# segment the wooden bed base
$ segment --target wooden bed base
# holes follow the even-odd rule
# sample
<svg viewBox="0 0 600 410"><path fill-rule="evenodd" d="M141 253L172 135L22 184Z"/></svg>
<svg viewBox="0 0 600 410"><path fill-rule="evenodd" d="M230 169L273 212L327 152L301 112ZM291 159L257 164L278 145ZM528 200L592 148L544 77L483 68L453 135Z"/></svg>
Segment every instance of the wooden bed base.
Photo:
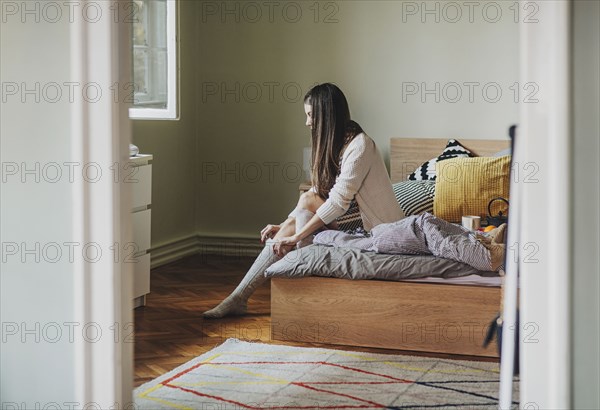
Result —
<svg viewBox="0 0 600 410"><path fill-rule="evenodd" d="M376 280L351 280L332 278L308 277L299 279L274 278L271 282L271 296L272 338L276 340L320 343L476 356L498 357L496 343L484 348L482 344L490 322L498 312L500 304L500 288L430 283L380 281Z"/></svg>

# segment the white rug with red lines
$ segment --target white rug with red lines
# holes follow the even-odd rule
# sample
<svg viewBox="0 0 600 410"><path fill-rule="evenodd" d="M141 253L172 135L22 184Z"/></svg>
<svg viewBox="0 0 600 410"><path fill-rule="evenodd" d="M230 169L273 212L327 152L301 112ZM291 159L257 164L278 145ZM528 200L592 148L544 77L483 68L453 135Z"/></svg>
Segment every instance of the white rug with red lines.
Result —
<svg viewBox="0 0 600 410"><path fill-rule="evenodd" d="M316 348L305 348L244 342L236 339L229 339L218 347L135 390L135 409L202 409L209 410L244 409L397 409L442 408L496 409L498 405L499 367L498 363L461 361L410 356L375 354ZM517 407L518 393L516 391L514 407ZM519 383L515 380L515 391Z"/></svg>

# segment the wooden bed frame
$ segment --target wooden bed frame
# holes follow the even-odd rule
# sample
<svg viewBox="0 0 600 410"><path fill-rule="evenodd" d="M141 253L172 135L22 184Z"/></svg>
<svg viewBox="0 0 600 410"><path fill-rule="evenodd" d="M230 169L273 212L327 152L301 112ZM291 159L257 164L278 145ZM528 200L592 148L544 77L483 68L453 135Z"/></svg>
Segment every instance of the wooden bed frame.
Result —
<svg viewBox="0 0 600 410"><path fill-rule="evenodd" d="M482 343L489 324L500 308L500 288L452 284L383 281L379 280L352 280L316 277L298 279L274 278L271 282L271 331L273 340L309 342L475 356L498 357L496 344L483 348ZM390 171L392 183L403 180L421 164L441 153L448 139L391 138ZM487 140L462 140L463 144L479 156L488 156L509 147L509 141Z"/></svg>

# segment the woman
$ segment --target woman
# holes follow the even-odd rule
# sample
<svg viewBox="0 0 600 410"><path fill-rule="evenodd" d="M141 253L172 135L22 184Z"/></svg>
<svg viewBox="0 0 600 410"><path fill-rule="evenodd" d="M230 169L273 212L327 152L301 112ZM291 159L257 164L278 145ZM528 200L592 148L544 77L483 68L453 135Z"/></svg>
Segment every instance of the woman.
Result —
<svg viewBox="0 0 600 410"><path fill-rule="evenodd" d="M296 207L281 225L267 225L261 232L261 241L267 244L237 288L220 305L202 314L206 318L216 318L228 315L245 313L248 299L255 289L266 280L264 273L266 269L295 247L301 247L310 243L314 233L323 228L335 229L337 218L345 214L354 198L357 202L365 229L370 230L378 224L396 221L404 217L393 192L387 170L374 142L351 117L347 101L341 90L333 84L325 83L314 87L305 95L304 104L307 126L311 128L312 144L312 189L301 195Z"/></svg>

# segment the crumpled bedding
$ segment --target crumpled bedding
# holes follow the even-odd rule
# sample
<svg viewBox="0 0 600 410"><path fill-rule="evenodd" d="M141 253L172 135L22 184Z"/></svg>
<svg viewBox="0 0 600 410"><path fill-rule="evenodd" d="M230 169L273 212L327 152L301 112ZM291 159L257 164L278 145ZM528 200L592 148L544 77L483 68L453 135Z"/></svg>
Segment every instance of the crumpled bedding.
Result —
<svg viewBox="0 0 600 410"><path fill-rule="evenodd" d="M416 216L410 216L395 222L380 224L374 227L369 235L351 235L340 231L328 230L318 233L314 238L314 243L325 245L345 247L353 247L385 254L424 255L432 255L468 264L476 269L485 271L492 270L492 262L490 252L477 236L482 234L472 232L459 225L455 225L426 212Z"/></svg>
<svg viewBox="0 0 600 410"><path fill-rule="evenodd" d="M471 232L460 226L451 224L428 213L415 216L411 216L395 222L377 225L369 234L353 234L332 230L325 230L314 236L313 245L293 251L267 269L264 276L271 277L279 276L290 277L321 276L354 279L375 279L396 280L432 277L452 278L475 274L491 276L498 276L498 272L491 272L491 260L489 251L479 242Z"/></svg>
<svg viewBox="0 0 600 410"><path fill-rule="evenodd" d="M297 278L311 276L332 277L356 280L371 279L391 280L416 279L432 276L446 278L460 277L475 274L483 276L498 276L498 272L480 271L466 264L430 255L399 255L383 254L350 247L337 247L315 244L291 252L268 268L265 273L265 277L278 277Z"/></svg>

